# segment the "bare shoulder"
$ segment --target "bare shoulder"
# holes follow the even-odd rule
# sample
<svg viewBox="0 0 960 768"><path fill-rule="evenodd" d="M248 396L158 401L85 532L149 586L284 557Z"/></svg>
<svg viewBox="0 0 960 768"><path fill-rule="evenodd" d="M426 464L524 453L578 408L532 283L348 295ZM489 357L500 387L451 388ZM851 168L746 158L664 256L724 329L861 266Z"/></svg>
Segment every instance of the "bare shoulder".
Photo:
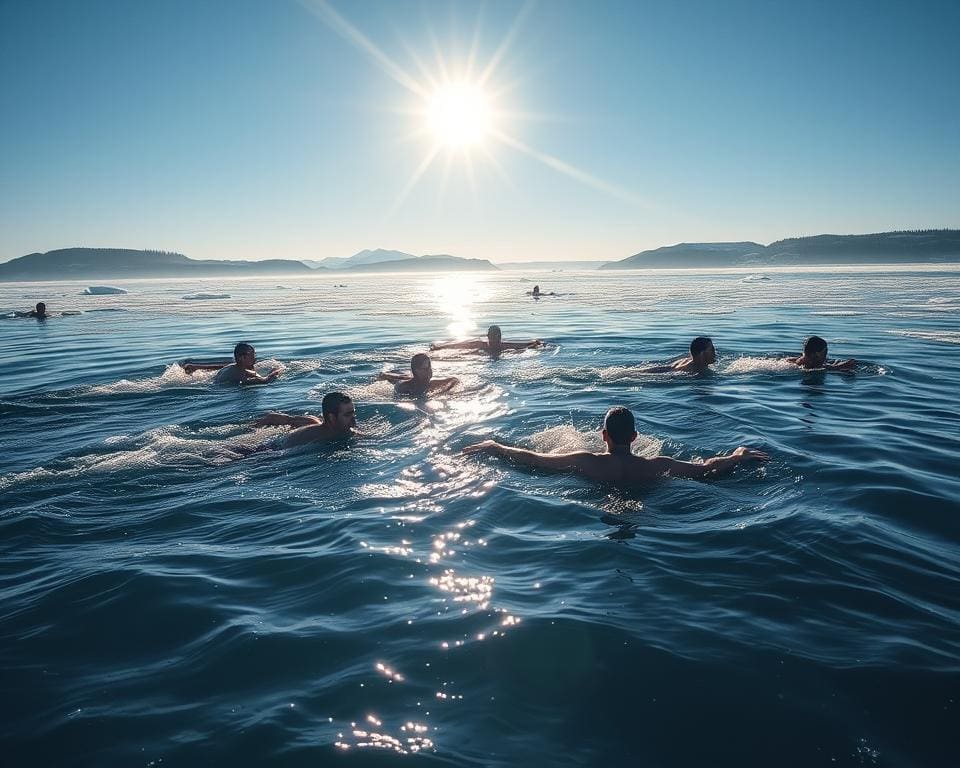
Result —
<svg viewBox="0 0 960 768"><path fill-rule="evenodd" d="M290 432L286 437L283 444L285 448L290 448L309 443L326 441L328 437L321 422L297 428Z"/></svg>

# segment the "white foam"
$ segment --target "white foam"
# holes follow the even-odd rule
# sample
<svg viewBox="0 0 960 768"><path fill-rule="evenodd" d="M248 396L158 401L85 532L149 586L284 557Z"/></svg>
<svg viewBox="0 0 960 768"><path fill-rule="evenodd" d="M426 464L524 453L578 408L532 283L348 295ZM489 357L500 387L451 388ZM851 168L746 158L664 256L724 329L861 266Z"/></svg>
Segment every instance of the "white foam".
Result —
<svg viewBox="0 0 960 768"><path fill-rule="evenodd" d="M587 432L581 432L571 425L567 424L549 428L533 434L529 439L535 450L548 453L566 453L580 451L603 452L606 448L599 430ZM649 458L659 455L662 448L662 440L646 435L639 435L635 442L631 445L633 453Z"/></svg>
<svg viewBox="0 0 960 768"><path fill-rule="evenodd" d="M729 374L736 374L762 372L778 372L795 371L799 370L797 365L784 359L764 358L744 356L730 363L722 372Z"/></svg>
<svg viewBox="0 0 960 768"><path fill-rule="evenodd" d="M89 286L81 292L81 295L107 295L128 294L127 290L121 288L110 286Z"/></svg>
<svg viewBox="0 0 960 768"><path fill-rule="evenodd" d="M820 311L810 313L816 316L836 316L840 317L853 316L859 316L865 314L865 313L857 311L849 311L837 310L835 311Z"/></svg>
<svg viewBox="0 0 960 768"><path fill-rule="evenodd" d="M195 386L210 384L217 372L215 371L197 371L193 374L187 374L179 364L170 364L160 376L147 377L140 379L122 379L114 383L94 386L85 390L84 394L93 395L106 395L130 393L149 393L175 387Z"/></svg>
<svg viewBox="0 0 960 768"><path fill-rule="evenodd" d="M937 342L956 344L960 344L960 331L923 331L901 330L890 330L888 333L905 337Z"/></svg>
<svg viewBox="0 0 960 768"><path fill-rule="evenodd" d="M104 474L108 475L131 470L146 471L162 468L189 468L224 465L247 456L251 450L262 446L283 432L280 428L264 428L229 437L222 436L237 430L238 424L204 429L194 432L186 432L174 427L156 429L134 438L119 436L105 439L104 445L115 446L127 444L125 448L106 453L68 458L66 467L51 469L41 467L0 477L0 491L15 485L36 480L56 480Z"/></svg>

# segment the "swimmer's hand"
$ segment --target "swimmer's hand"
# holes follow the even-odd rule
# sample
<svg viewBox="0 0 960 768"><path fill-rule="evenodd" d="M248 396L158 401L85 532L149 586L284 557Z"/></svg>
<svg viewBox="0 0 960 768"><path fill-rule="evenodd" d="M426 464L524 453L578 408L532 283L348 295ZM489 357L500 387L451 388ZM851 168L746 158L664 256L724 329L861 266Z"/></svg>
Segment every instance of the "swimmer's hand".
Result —
<svg viewBox="0 0 960 768"><path fill-rule="evenodd" d="M499 453L504 446L493 440L488 439L475 444L469 445L462 449L462 454L467 455L478 453Z"/></svg>
<svg viewBox="0 0 960 768"><path fill-rule="evenodd" d="M191 375L198 369L197 365L190 363L184 363L181 367L186 374Z"/></svg>
<svg viewBox="0 0 960 768"><path fill-rule="evenodd" d="M749 448L744 446L740 446L729 455L739 461L756 460L762 462L766 462L770 460L770 456L766 453L758 450Z"/></svg>
<svg viewBox="0 0 960 768"><path fill-rule="evenodd" d="M255 427L280 426L287 426L289 417L285 414L277 412L269 412L258 418L251 424Z"/></svg>
<svg viewBox="0 0 960 768"><path fill-rule="evenodd" d="M841 362L829 363L824 367L830 370L845 371L847 372L856 370L857 361L853 359L849 359Z"/></svg>
<svg viewBox="0 0 960 768"><path fill-rule="evenodd" d="M265 378L266 382L271 382L280 376L284 369L278 367L272 370Z"/></svg>

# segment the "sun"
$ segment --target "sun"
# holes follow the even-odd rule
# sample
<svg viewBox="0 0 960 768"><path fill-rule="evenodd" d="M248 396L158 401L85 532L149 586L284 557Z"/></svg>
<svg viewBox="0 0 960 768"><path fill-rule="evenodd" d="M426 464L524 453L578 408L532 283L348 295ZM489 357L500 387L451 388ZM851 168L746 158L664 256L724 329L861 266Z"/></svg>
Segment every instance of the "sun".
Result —
<svg viewBox="0 0 960 768"><path fill-rule="evenodd" d="M489 99L479 86L465 82L443 84L430 97L426 107L426 127L437 143L451 149L467 148L481 143L490 133L493 127L493 114Z"/></svg>

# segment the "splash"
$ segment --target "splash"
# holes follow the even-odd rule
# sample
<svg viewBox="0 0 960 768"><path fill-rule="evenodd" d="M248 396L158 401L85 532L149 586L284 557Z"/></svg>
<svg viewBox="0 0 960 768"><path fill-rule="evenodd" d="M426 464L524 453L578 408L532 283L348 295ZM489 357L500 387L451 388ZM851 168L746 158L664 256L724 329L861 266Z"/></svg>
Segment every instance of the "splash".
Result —
<svg viewBox="0 0 960 768"><path fill-rule="evenodd" d="M139 394L156 392L167 389L173 388L202 386L211 383L216 374L216 371L198 371L192 374L187 374L180 365L175 363L168 366L159 376L147 377L139 379L122 379L113 383L93 386L81 391L82 394L94 396L107 396L117 394Z"/></svg>
<svg viewBox="0 0 960 768"><path fill-rule="evenodd" d="M530 442L537 451L549 453L566 453L580 451L603 452L606 448L599 431L581 432L571 425L563 425L549 428L531 435ZM663 441L654 437L640 434L633 444L631 449L635 455L651 458L659 455L662 449Z"/></svg>
<svg viewBox="0 0 960 768"><path fill-rule="evenodd" d="M794 372L798 370L798 366L784 359L766 358L744 356L734 361L723 370L724 373L733 374L739 374L765 372Z"/></svg>

